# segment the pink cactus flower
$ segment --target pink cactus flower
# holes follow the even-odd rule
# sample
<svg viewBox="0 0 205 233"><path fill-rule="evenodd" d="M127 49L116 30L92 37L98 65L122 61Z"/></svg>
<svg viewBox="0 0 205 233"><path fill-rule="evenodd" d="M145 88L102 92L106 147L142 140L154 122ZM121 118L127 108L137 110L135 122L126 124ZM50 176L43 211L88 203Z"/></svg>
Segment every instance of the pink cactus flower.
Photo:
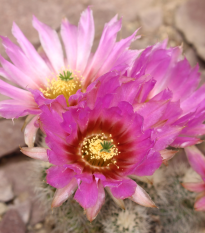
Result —
<svg viewBox="0 0 205 233"><path fill-rule="evenodd" d="M181 48L178 47L166 49L167 40L163 42L146 48L136 60L134 65L129 71L127 75L129 77L134 77L139 80L144 78L144 84L140 90L142 94L146 93L146 96L143 96L133 104L135 110L144 117L145 122L148 121L148 126L157 128L158 126L169 125L177 125L183 127L182 131L170 145L177 148L182 148L196 144L201 143L200 135L201 136L205 134L205 126L203 123L205 119L205 84L199 88L200 76L198 64L196 67L192 68L186 59L182 59ZM151 108L156 110L160 113L156 119L153 114L151 118L149 113Z"/></svg>
<svg viewBox="0 0 205 233"><path fill-rule="evenodd" d="M116 42L117 33L120 31L122 23L116 16L105 25L97 50L93 55L91 52L95 31L92 10L88 7L82 14L79 22L78 27L70 24L67 19L63 19L61 27L61 35L67 57L64 59L62 46L56 31L44 24L34 17L33 20L33 26L38 31L41 44L44 52L40 54L36 51L32 44L28 41L17 25L14 22L12 30L14 36L19 43L20 47L10 41L8 38L1 36L6 52L12 63L0 56L0 61L2 66L0 69L0 75L15 84L15 86L0 80L0 93L10 98L0 102L0 115L6 118L16 118L30 114L28 122L32 119L25 131L25 140L28 146L33 146L33 141L37 128L34 127L34 123L38 117L40 111L39 106L35 101L31 92L34 90L39 91L39 95L45 100L42 104L49 104L60 95L64 96L67 103L70 96L75 93L79 89L86 90L87 86L98 77L114 68L122 72L126 67L132 63L140 51L128 49L132 41L136 39L136 31L129 37Z"/></svg>
<svg viewBox="0 0 205 233"><path fill-rule="evenodd" d="M200 211L204 211L205 209L205 158L204 156L199 149L194 146L190 146L190 147L185 148L185 152L186 150L187 157L192 168L201 176L202 180L198 182L186 183L182 183L183 187L190 191L199 193L199 194L196 201L194 206L195 210Z"/></svg>

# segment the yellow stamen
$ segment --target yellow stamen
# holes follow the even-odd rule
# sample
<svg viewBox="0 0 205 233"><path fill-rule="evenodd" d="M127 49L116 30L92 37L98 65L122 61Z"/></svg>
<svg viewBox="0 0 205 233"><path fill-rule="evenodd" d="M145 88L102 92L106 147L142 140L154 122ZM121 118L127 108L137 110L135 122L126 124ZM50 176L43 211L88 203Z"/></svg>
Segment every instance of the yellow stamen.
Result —
<svg viewBox="0 0 205 233"><path fill-rule="evenodd" d="M110 140L110 137L108 141L108 139L104 133L99 134L101 135L96 135L89 138L85 138L82 144L81 153L82 151L82 157L86 159L90 163L93 165L100 166L107 166L111 163L116 163L116 160L113 160L113 157L117 156L119 153L118 149L113 142L113 139ZM104 149L102 145L103 145L104 142L109 142L111 141L112 143L112 147L109 149L109 153L108 151L102 151L102 149Z"/></svg>
<svg viewBox="0 0 205 233"><path fill-rule="evenodd" d="M64 95L65 98L68 105L69 105L68 102L69 97L77 92L77 90L81 88L81 82L78 77L74 74L73 73L70 77L70 79L62 79L63 75L68 74L64 71L60 73L59 74L57 77L50 80L49 78L47 81L47 86L43 87L45 88L40 88L40 90L44 95L45 97L50 99L54 99L60 95Z"/></svg>

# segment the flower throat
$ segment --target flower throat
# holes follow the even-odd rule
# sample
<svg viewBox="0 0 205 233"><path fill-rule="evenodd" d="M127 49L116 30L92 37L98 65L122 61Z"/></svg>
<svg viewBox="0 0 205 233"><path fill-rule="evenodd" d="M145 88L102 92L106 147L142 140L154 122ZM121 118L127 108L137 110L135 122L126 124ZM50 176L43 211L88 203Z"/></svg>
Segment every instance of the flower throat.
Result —
<svg viewBox="0 0 205 233"><path fill-rule="evenodd" d="M46 87L44 88L40 88L40 90L44 95L46 98L53 99L57 98L60 95L64 95L65 99L66 99L67 105L69 105L68 102L69 97L77 92L77 90L81 88L81 83L78 76L75 74L69 71L64 71L58 75L57 74L57 78L49 79L48 78L48 83Z"/></svg>
<svg viewBox="0 0 205 233"><path fill-rule="evenodd" d="M112 162L114 164L116 163L115 156L116 156L120 153L117 148L113 142L112 135L108 137L103 133L99 135L96 135L86 138L83 140L83 144L81 148L81 152L82 158L94 166L103 167L109 166Z"/></svg>

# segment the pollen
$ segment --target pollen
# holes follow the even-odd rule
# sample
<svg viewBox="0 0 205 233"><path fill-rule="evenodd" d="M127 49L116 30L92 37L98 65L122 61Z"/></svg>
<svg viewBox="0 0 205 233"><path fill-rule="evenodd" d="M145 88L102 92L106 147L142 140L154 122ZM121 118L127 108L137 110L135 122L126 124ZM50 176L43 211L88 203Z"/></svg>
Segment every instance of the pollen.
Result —
<svg viewBox="0 0 205 233"><path fill-rule="evenodd" d="M110 164L111 163L116 164L116 162L115 158L119 153L118 148L115 146L114 141L110 136L108 137L103 133L99 134L101 135L96 135L92 136L89 138L85 138L83 141L81 150L81 154L83 158L93 165L98 166L109 166Z"/></svg>
<svg viewBox="0 0 205 233"><path fill-rule="evenodd" d="M50 99L54 99L60 95L64 95L65 98L68 105L69 105L68 102L69 97L77 92L77 90L81 88L81 82L78 75L75 74L75 72L65 71L60 72L57 76L52 78L53 79L47 79L47 86L43 87L45 88L40 88L40 90L46 98Z"/></svg>

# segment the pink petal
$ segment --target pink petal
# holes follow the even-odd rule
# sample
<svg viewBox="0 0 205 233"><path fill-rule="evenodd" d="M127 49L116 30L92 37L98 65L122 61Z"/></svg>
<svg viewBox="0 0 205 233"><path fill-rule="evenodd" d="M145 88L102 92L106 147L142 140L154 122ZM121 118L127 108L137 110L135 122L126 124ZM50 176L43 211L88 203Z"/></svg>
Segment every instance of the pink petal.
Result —
<svg viewBox="0 0 205 233"><path fill-rule="evenodd" d="M135 193L131 196L133 197L128 198L135 202L143 206L147 207L151 207L156 208L156 206L144 189L142 189L138 184L135 191Z"/></svg>
<svg viewBox="0 0 205 233"><path fill-rule="evenodd" d="M125 179L120 182L120 183L121 184L116 187L110 187L110 189L114 197L118 199L124 199L129 197L133 195L135 191L136 187L136 182L130 179Z"/></svg>
<svg viewBox="0 0 205 233"><path fill-rule="evenodd" d="M14 118L16 118L28 115L29 114L38 114L40 113L40 109L37 108L39 107L35 105L37 104L27 103L22 101L10 99L6 100L0 101L0 115L5 118L9 119Z"/></svg>
<svg viewBox="0 0 205 233"><path fill-rule="evenodd" d="M36 69L40 72L42 77L45 76L45 78L50 76L51 75L51 71L48 68L46 64L38 53L34 47L27 39L19 28L15 23L13 23L12 32L14 36L17 40L18 42L25 54L31 62L35 68Z"/></svg>
<svg viewBox="0 0 205 233"><path fill-rule="evenodd" d="M199 149L195 146L189 146L191 147L186 147L185 150L186 154L190 164L195 171L201 176L203 177L201 178L205 178L205 158L204 156Z"/></svg>
<svg viewBox="0 0 205 233"><path fill-rule="evenodd" d="M194 137L189 137L179 136L169 145L174 147L177 148L183 148L197 144L199 144L203 141L201 139Z"/></svg>
<svg viewBox="0 0 205 233"><path fill-rule="evenodd" d="M59 206L69 198L74 192L77 188L78 187L78 183L76 179L74 177L66 186L60 189L57 189L54 196L51 206L53 209L53 207L57 207Z"/></svg>
<svg viewBox="0 0 205 233"><path fill-rule="evenodd" d="M158 152L150 151L146 158L142 162L138 167L134 168L131 174L133 174L137 176L149 176L153 175L154 172L160 167L162 163L162 159L160 153Z"/></svg>
<svg viewBox="0 0 205 233"><path fill-rule="evenodd" d="M38 130L38 127L35 126L35 122L38 120L39 116L40 115L38 115L34 117L27 125L24 132L24 136L25 142L28 147L33 147L34 145L35 140L36 138L36 134Z"/></svg>
<svg viewBox="0 0 205 233"><path fill-rule="evenodd" d="M87 209L96 205L98 198L98 190L97 185L95 180L94 179L92 183L87 183L83 181L82 182L80 186L76 192L74 198L84 209Z"/></svg>
<svg viewBox="0 0 205 233"><path fill-rule="evenodd" d="M141 109L136 110L137 113L144 117L144 127L145 131L147 129L158 122L161 117L162 117L166 110L167 106L169 102L167 100L163 101L165 100L161 101L156 101L158 102L152 101L154 102L150 101L148 102L143 104L143 107L139 108ZM151 116L153 117L150 117Z"/></svg>
<svg viewBox="0 0 205 233"><path fill-rule="evenodd" d="M65 166L54 166L48 169L47 170L47 175L46 177L47 183L56 188L60 189L66 186L71 180L75 174L75 172L69 168L68 168Z"/></svg>
<svg viewBox="0 0 205 233"><path fill-rule="evenodd" d="M109 55L113 48L115 43L117 34L118 32L121 28L122 23L121 20L117 21L117 16L115 16L110 22L105 25L99 44L99 45L93 57L89 63L84 73L83 74L84 77L86 77L85 84L86 87L91 81L97 73L98 71Z"/></svg>
<svg viewBox="0 0 205 233"><path fill-rule="evenodd" d="M144 102L146 102L146 98L147 99L150 92L154 87L156 83L157 82L153 79L149 79L148 81L143 83L143 84L140 85L140 90L137 95L136 98L136 102L138 103L142 103L141 105L137 105L135 106L139 106L143 108L144 106ZM134 108L135 110L135 107ZM136 110L137 112L137 109Z"/></svg>
<svg viewBox="0 0 205 233"><path fill-rule="evenodd" d="M48 150L48 156L49 162L55 165L61 165L68 164L72 162L73 162L73 160L69 158L69 154L68 154L64 151L61 149L57 148L57 149L53 151L52 149L50 150Z"/></svg>
<svg viewBox="0 0 205 233"><path fill-rule="evenodd" d="M161 150L160 153L163 159L163 163L165 163L166 165L167 161L168 161L174 157L174 155L179 151L174 150L170 150L164 149L165 150Z"/></svg>
<svg viewBox="0 0 205 233"><path fill-rule="evenodd" d="M114 67L122 66L122 64L125 64L127 66L129 64L133 64L134 61L142 51L143 50L127 50L123 52L115 62L114 65ZM111 69L114 70L116 69ZM117 68L116 70L118 70Z"/></svg>
<svg viewBox="0 0 205 233"><path fill-rule="evenodd" d="M75 70L76 66L77 54L77 42L78 28L75 26L70 24L67 19L63 19L61 27L61 34L62 38L65 48L67 59L67 63L70 69Z"/></svg>
<svg viewBox="0 0 205 233"><path fill-rule="evenodd" d="M172 123L177 121L181 116L183 112L181 108L180 107L180 101L176 101L178 102L169 102L169 103L166 110L164 114L160 120L163 122L164 120L166 123L167 124L172 124ZM178 125L176 124L174 123L174 125Z"/></svg>
<svg viewBox="0 0 205 233"><path fill-rule="evenodd" d="M1 36L1 37L3 41L3 45L5 48L7 54L11 60L15 65L18 68L25 74L27 75L35 81L39 85L45 84L46 83L44 78L45 76L45 74L42 75L42 72L38 72L38 68L34 67L32 63L26 56L20 48L9 40L8 38Z"/></svg>
<svg viewBox="0 0 205 233"><path fill-rule="evenodd" d="M196 122L196 125L189 125L190 121L187 126L188 127L185 127L181 133L181 134L186 135L194 136L198 137L204 135L205 133L205 125L201 123L203 122L200 121L200 118L198 122ZM196 119L195 119L196 121L198 120Z"/></svg>
<svg viewBox="0 0 205 233"><path fill-rule="evenodd" d="M5 79L10 80L7 74L4 69L0 67L0 76L4 77Z"/></svg>
<svg viewBox="0 0 205 233"><path fill-rule="evenodd" d="M88 219L90 222L94 220L98 214L101 208L105 201L105 193L104 188L101 182L99 180L98 187L98 198L96 204L94 206L87 209L86 210L86 215Z"/></svg>
<svg viewBox="0 0 205 233"><path fill-rule="evenodd" d="M94 23L93 16L92 12L89 7L81 14L81 17L78 26L78 31L77 50L77 55L76 70L83 72L87 64L88 58L89 58L91 49L93 44L94 36Z"/></svg>
<svg viewBox="0 0 205 233"><path fill-rule="evenodd" d="M22 147L21 150L22 153L32 158L48 162L47 151L47 149L46 148L36 147L30 148L26 147Z"/></svg>
<svg viewBox="0 0 205 233"><path fill-rule="evenodd" d="M128 50L129 47L132 42L136 39L135 36L139 29L137 29L131 36L121 40L118 42L117 42L112 51L109 55L108 57L100 69L97 75L98 77L104 74L112 68L115 64L115 63L120 56L124 51Z"/></svg>
<svg viewBox="0 0 205 233"><path fill-rule="evenodd" d="M28 76L24 74L24 73L11 63L6 60L0 55L0 61L10 81L11 81L26 89L30 88L35 89L39 89L39 87L38 83L33 80Z"/></svg>
<svg viewBox="0 0 205 233"><path fill-rule="evenodd" d="M190 96L196 89L198 85L200 80L200 76L198 72L198 67L191 69L189 62L185 59L180 61L179 60L178 58L181 53L180 49L178 48L173 48L171 52L172 61L171 61L168 72L166 72L166 84L173 93L174 94L173 98L173 102L180 99L183 104L183 100Z"/></svg>
<svg viewBox="0 0 205 233"><path fill-rule="evenodd" d="M167 127L165 124L165 126L157 128L154 132L152 136L152 139L157 141L156 142L154 148L157 151L165 149L168 146L172 143L179 134L183 128L184 127L176 126L172 126L168 125Z"/></svg>
<svg viewBox="0 0 205 233"><path fill-rule="evenodd" d="M85 172L79 174L79 173L76 175L75 176L76 178L82 181L86 181L85 182L90 184L93 183L93 174L88 172L87 172L83 171Z"/></svg>
<svg viewBox="0 0 205 233"><path fill-rule="evenodd" d="M29 114L24 121L24 123L21 130L24 131L27 124L32 120L35 115L31 114Z"/></svg>
<svg viewBox="0 0 205 233"><path fill-rule="evenodd" d="M55 31L48 26L39 21L36 17L33 17L33 24L34 28L38 31L41 43L43 48L54 68L57 73L62 69L64 69L64 63L63 52L61 44L57 34L56 31Z"/></svg>
<svg viewBox="0 0 205 233"><path fill-rule="evenodd" d="M196 201L194 207L196 211L204 211L205 209L205 196Z"/></svg>
<svg viewBox="0 0 205 233"><path fill-rule="evenodd" d="M203 182L199 182L201 183L182 183L182 186L186 189L193 192L200 192L205 191L205 183Z"/></svg>
<svg viewBox="0 0 205 233"><path fill-rule="evenodd" d="M188 98L184 101L182 102L181 107L183 109L184 113L188 112L193 111L197 108L198 104L202 102L203 100L204 102L205 94L205 85L203 84L197 91L193 92L193 94Z"/></svg>
<svg viewBox="0 0 205 233"><path fill-rule="evenodd" d="M30 103L35 103L34 99L31 93L25 90L23 90L14 86L11 85L1 80L0 81L0 92L1 94L17 100L18 100Z"/></svg>
<svg viewBox="0 0 205 233"><path fill-rule="evenodd" d="M45 105L41 107L42 113L40 119L44 124L43 123L43 127L44 131L47 130L46 133L47 134L49 133L60 136L59 137L58 139L57 136L55 141L54 139L54 142L58 140L64 141L67 134L66 133L62 127L59 127L59 126L62 122L62 118L54 109L49 107L49 106Z"/></svg>

